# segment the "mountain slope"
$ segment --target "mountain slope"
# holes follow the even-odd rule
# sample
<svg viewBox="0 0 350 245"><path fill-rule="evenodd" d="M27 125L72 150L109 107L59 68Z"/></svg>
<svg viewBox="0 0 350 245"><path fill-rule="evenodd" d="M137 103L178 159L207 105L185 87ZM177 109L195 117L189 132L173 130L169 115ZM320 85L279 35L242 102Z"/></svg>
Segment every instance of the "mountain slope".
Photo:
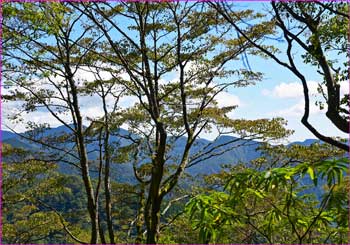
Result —
<svg viewBox="0 0 350 245"><path fill-rule="evenodd" d="M195 141L190 153L190 159L192 159L189 164L190 167L186 169L186 172L193 176L204 174L210 174L220 172L222 164L233 164L248 162L260 156L260 152L255 150L260 144L254 141L240 140L231 136L222 136L214 141L210 141L205 139L199 139ZM30 142L13 133L6 131L2 131L3 143L7 143L15 147L19 147L31 150L37 150L41 148L40 144ZM127 182L134 179L132 167L130 163L112 164L112 176L118 176L118 179ZM186 141L185 136L177 139L170 150L169 155L170 162L177 163L180 161ZM41 136L47 138L53 138L68 134L69 130L64 126L45 130L44 132L40 132ZM99 145L97 141L89 143L87 148L89 159L93 160L97 160L99 155L98 152ZM129 140L115 136L111 136L110 143L114 143L118 142L118 146L125 146L131 143ZM59 167L60 171L66 173L78 173L70 165L60 162ZM296 142L291 144L308 145L316 141L312 139L301 142ZM72 141L67 143L60 144L68 149L73 147L74 143ZM124 136L130 134L127 130L120 128L118 133ZM46 149L45 151L55 154L53 150ZM27 135L34 132L25 132L20 135ZM96 171L92 171L92 176L96 176Z"/></svg>

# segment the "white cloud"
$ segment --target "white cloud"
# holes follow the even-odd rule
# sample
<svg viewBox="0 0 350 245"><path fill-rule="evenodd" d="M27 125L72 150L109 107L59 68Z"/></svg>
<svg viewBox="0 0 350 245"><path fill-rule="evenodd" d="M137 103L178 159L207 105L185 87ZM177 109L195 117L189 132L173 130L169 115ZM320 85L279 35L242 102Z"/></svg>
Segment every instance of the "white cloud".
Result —
<svg viewBox="0 0 350 245"><path fill-rule="evenodd" d="M82 81L91 82L97 79L107 80L112 78L113 77L111 72L109 71L103 70L103 68L107 68L110 70L114 69L114 74L118 73L118 75L124 79L129 78L128 74L125 72L118 72L118 68L116 66L112 66L105 64L102 63L97 65L101 68L98 69L93 67L84 66L80 66L82 67L78 68L74 75L75 75L75 78Z"/></svg>
<svg viewBox="0 0 350 245"><path fill-rule="evenodd" d="M242 103L238 96L232 94L224 91L223 91L218 94L217 94L215 98L218 104L218 106L219 108L233 106L242 106ZM234 118L235 114L235 110L234 110L226 114L230 118Z"/></svg>
<svg viewBox="0 0 350 245"><path fill-rule="evenodd" d="M350 86L349 81L342 81L340 84L340 92L341 96L346 95L344 94L349 94Z"/></svg>
<svg viewBox="0 0 350 245"><path fill-rule="evenodd" d="M305 107L304 100L299 100L298 103L295 104L285 109L275 112L271 113L272 115L284 117L301 117L304 113ZM313 103L310 103L310 114L312 115L321 113L320 109Z"/></svg>
<svg viewBox="0 0 350 245"><path fill-rule="evenodd" d="M139 102L139 99L135 96L124 96L120 99L119 104L119 106L124 109L127 108L131 107L135 105L135 103Z"/></svg>
<svg viewBox="0 0 350 245"><path fill-rule="evenodd" d="M278 98L302 98L303 96L303 87L301 83L294 82L292 83L285 83L283 82L274 87L272 90L263 89L262 91L262 95L266 96L270 96ZM317 94L318 83L314 81L308 81L308 87L310 96L311 95Z"/></svg>
<svg viewBox="0 0 350 245"><path fill-rule="evenodd" d="M227 92L223 91L224 92L220 92L215 98L217 102L219 107L237 106L243 105L242 104L238 96L231 94Z"/></svg>
<svg viewBox="0 0 350 245"><path fill-rule="evenodd" d="M60 122L46 110L42 109L41 110L28 113L21 112L21 102L7 102L2 104L2 120L1 124L3 129L6 130L9 128L14 130L17 132L22 132L26 131L26 123L30 121L39 124L46 123L53 127L57 127L63 124ZM71 123L71 119L69 114L65 114L61 113L58 117L69 125ZM10 120L13 116L20 113L20 118L23 119L23 122L18 122Z"/></svg>
<svg viewBox="0 0 350 245"><path fill-rule="evenodd" d="M294 82L292 83L281 83L276 86L271 90L265 89L261 90L262 95L280 99L285 99L290 98L299 100L295 104L287 108L277 111L270 113L272 116L272 114L284 117L301 117L304 113L304 99L303 88L301 83ZM316 101L324 101L324 100L318 91L319 83L312 81L307 81L308 85L310 100L310 114L313 115L322 113L318 106L314 105ZM345 81L340 83L340 95L342 96L345 94L349 93L349 83ZM326 94L327 93L325 85L321 85ZM327 110L327 103L324 102L325 110Z"/></svg>
<svg viewBox="0 0 350 245"><path fill-rule="evenodd" d="M20 110L21 102L5 102L3 105L3 119L2 123L21 132L25 131L25 124L30 121L38 123L48 123L50 126L55 127L62 124L46 110L42 108L41 110L28 113L22 113L23 122L15 123L9 120L10 116L21 111ZM84 124L89 123L86 118L95 118L103 116L102 102L101 99L96 93L90 96L79 96L79 102L84 120ZM219 107L236 106L240 106L242 104L238 96L222 91L215 98ZM85 82L93 82L96 78L93 73L88 67L82 67L76 71L75 75L80 85ZM118 102L118 106L124 109L132 106L139 101L137 97L133 96L122 96ZM55 90L48 82L47 79L41 79L36 82L39 88L43 88ZM71 122L71 117L69 113L57 115L69 125ZM112 96L108 96L106 97L108 108L112 109L116 99ZM197 64L194 62L190 62L186 67L186 72L190 72L191 70L196 68ZM99 71L102 79L108 79L112 78L111 74L108 72ZM58 84L62 81L63 77L58 76L49 78ZM174 72L175 77L168 80L171 82L178 80L178 76L177 72ZM125 79L129 79L129 75L125 73L119 73L120 76ZM159 82L163 85L168 83L167 79L163 79ZM121 87L116 88L116 93L123 90ZM233 112L229 112L228 116L233 118ZM4 89L3 93L8 93L8 89ZM56 90L56 96L60 96L57 92ZM62 102L56 100L57 104ZM142 99L145 99L144 95Z"/></svg>
<svg viewBox="0 0 350 245"><path fill-rule="evenodd" d="M303 87L301 82L284 83L284 82L279 84L272 89L271 90L265 89L261 90L261 94L265 96L269 96L282 99L289 98L300 99L304 97L303 91ZM308 81L307 84L308 84L309 96L319 96L319 92L317 91L319 86L319 83L315 81ZM347 93L349 93L349 83L346 81L344 81L340 83L340 91L341 95L343 95ZM325 85L322 85L323 90L326 91L326 89Z"/></svg>

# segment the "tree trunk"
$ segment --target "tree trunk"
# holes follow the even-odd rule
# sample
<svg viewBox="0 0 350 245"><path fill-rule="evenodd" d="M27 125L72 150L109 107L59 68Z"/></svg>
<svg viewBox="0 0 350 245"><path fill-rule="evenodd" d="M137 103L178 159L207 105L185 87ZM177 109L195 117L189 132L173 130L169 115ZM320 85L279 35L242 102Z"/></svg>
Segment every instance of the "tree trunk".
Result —
<svg viewBox="0 0 350 245"><path fill-rule="evenodd" d="M144 217L143 217L145 209L145 184L143 183L141 183L140 197L139 208L136 221L136 236L135 243L138 244L142 243L143 237L143 231L142 229Z"/></svg>
<svg viewBox="0 0 350 245"><path fill-rule="evenodd" d="M91 222L91 237L90 244L97 244L99 231L98 227L98 207L95 201L93 188L90 177L89 173L89 169L88 160L84 138L82 118L80 111L78 100L78 93L73 79L73 75L68 65L66 65L65 69L67 73L67 79L70 85L71 89L72 97L73 101L72 102L76 119L76 130L75 135L79 156L80 158L81 172L86 193L87 197L87 207L89 214Z"/></svg>
<svg viewBox="0 0 350 245"><path fill-rule="evenodd" d="M146 243L149 244L155 244L157 243L157 239L158 231L160 220L160 206L161 202L160 198L156 199L153 199L153 202L151 212L151 219L150 228L147 232L147 239Z"/></svg>
<svg viewBox="0 0 350 245"><path fill-rule="evenodd" d="M78 147L80 154L81 173L83 178L84 185L86 192L88 201L87 206L89 214L91 221L91 239L90 243L93 244L97 244L98 236L98 217L97 206L95 202L94 194L90 176L89 175L89 169L87 156L82 133L82 127L78 125L78 130L77 135Z"/></svg>
<svg viewBox="0 0 350 245"><path fill-rule="evenodd" d="M103 228L101 227L100 216L99 217L99 224L98 222L99 228L99 233L100 239L102 244L106 244L106 242Z"/></svg>
<svg viewBox="0 0 350 245"><path fill-rule="evenodd" d="M109 139L110 135L109 126L109 120L107 106L105 96L106 98L106 95L104 91L103 85L101 83L101 89L103 94L102 96L104 115L104 127L105 131L104 144L104 149L105 167L104 176L105 198L105 207L107 223L108 230L109 236L109 242L112 244L116 243L115 242L113 227L112 216L111 192L110 175L110 152Z"/></svg>
<svg viewBox="0 0 350 245"><path fill-rule="evenodd" d="M165 155L165 151L167 136L166 132L162 123L157 123L157 135L159 136L157 144L157 149L156 156L153 162L153 167L148 199L145 212L147 216L146 222L148 222L147 227L147 239L146 244L154 244L156 243L159 225L160 219L160 210L162 198L160 195L160 186L162 179L164 171Z"/></svg>
<svg viewBox="0 0 350 245"><path fill-rule="evenodd" d="M149 210L146 210L146 212L149 212L149 226L147 232L147 239L146 243L149 244L156 244L156 240L160 218L160 213L161 199L159 195L160 188L160 184L163 173L163 167L161 166L156 166L153 171L152 176L150 190L149 195L150 203Z"/></svg>

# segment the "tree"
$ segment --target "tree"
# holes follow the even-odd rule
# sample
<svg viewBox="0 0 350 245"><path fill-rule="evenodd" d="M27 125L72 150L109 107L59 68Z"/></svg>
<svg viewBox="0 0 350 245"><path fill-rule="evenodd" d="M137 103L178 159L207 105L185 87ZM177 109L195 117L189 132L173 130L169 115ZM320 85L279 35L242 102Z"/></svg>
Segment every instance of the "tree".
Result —
<svg viewBox="0 0 350 245"><path fill-rule="evenodd" d="M266 120L264 125L253 126L255 122L249 122L244 126L245 120L231 120L225 116L233 107L220 108L215 100L215 96L230 86L245 86L260 79L260 75L244 69L238 70L229 68L228 63L234 60L251 45L241 38L233 39L227 39L227 34L231 29L221 20L213 18L216 14L201 3L159 3L155 4L147 3L72 3L71 5L87 17L104 36L107 41L108 45L104 54L111 67L120 66L127 78L121 81L121 85L132 95L136 97L139 102L133 107L128 109L123 112L124 117L132 132L138 133L144 141L142 149L147 149L150 169L150 177L145 181L148 185L144 210L144 217L147 233L146 243L156 243L159 230L161 207L164 197L168 195L177 184L189 162L190 150L200 133L211 128L213 124L217 124L236 133L235 126L245 132L244 138L260 137L277 137L273 133L259 132L258 127L265 129L270 127L265 125L280 125L281 120L270 121ZM185 146L177 158L170 157L172 143L186 135ZM244 19L250 15L251 11L237 11L237 15ZM259 38L265 34L252 31L249 35L255 40ZM168 163L172 163L176 167L168 174L164 174ZM178 75L174 81L171 77L175 71ZM122 22L127 24L123 26L118 23Z"/></svg>
<svg viewBox="0 0 350 245"><path fill-rule="evenodd" d="M345 94L344 98L340 98L340 82L348 80L349 76L347 67L348 65L346 59L349 55L346 48L349 18L347 11L347 4L335 2L322 3L317 1L312 3L282 3L272 2L271 21L277 28L276 32L281 32L287 45L286 49L284 50L287 60L277 54L277 50L265 46L262 42L253 40L245 33L253 27L245 29L237 24L235 21L237 17L228 3L209 3L229 24L235 28L240 35L258 50L276 62L283 67L291 71L302 82L305 105L304 114L301 120L302 124L318 138L326 142L334 145L346 151L350 150L348 145L329 136L324 135L319 132L316 127L309 123L309 119L310 101L307 81L301 68L295 63L293 51L296 44L304 52L301 57L303 58L305 64L310 64L317 67L317 71L322 75L324 79L322 83L326 86L325 92L321 85L318 89L326 101L327 108L326 117L342 132L349 133L349 94ZM340 60L331 58L335 55L339 55ZM318 102L321 108L325 107L323 102Z"/></svg>
<svg viewBox="0 0 350 245"><path fill-rule="evenodd" d="M235 109L237 105L221 106L217 96L231 89L251 85L261 80L261 74L241 67L239 56L247 52L256 53L256 42L273 33L273 23L269 21L259 23L242 35L232 38L236 31L235 27L227 24L227 18L221 16L206 3L193 2L175 3L97 3L5 3L6 16L3 20L4 68L5 83L9 88L4 98L21 103L21 111L11 119L19 123L27 113L43 110L63 126L58 135L48 135L50 125L33 122L32 117L26 121L28 131L20 136L36 146L35 156L39 162L55 162L72 166L82 179L86 200L87 212L91 227L87 232L84 227L74 226L74 232L84 231L84 239L79 239L63 226L70 238L80 243L86 243L86 233L90 236L89 243L112 243L130 240L133 235L136 242L156 243L167 239L159 233L174 225L183 222L178 214L170 213L170 206L177 210L191 193L174 194L181 188L179 184L188 168L240 146L256 144L253 140L265 141L281 139L292 132L283 127L286 123L282 118L250 120L229 118L227 114ZM112 165L116 163L131 163L134 176L133 183L118 183L122 176L112 174ZM228 133L238 136L220 144L210 143L201 146L197 141L204 131L217 131L218 137ZM89 96L97 97L101 103L95 106L102 112L98 115L85 113L83 104ZM263 17L250 10L238 10L230 18L236 22L243 22L247 19ZM123 109L119 105L119 101L125 98L135 98L136 102ZM40 205L60 216L44 199ZM128 134L120 133L122 125L128 127ZM112 142L114 137L128 141L123 143ZM118 209L118 205L129 204ZM108 238L104 233L108 229Z"/></svg>
<svg viewBox="0 0 350 245"><path fill-rule="evenodd" d="M2 194L3 230L3 242L8 243L33 243L42 241L47 238L60 233L63 228L60 220L56 213L50 210L44 210L40 204L40 200L52 195L56 195L65 191L62 184L64 180L63 176L60 176L55 172L56 164L52 163L42 162L29 159L25 159L29 152L4 144L2 150L2 156L5 161L3 164Z"/></svg>
<svg viewBox="0 0 350 245"><path fill-rule="evenodd" d="M101 98L102 102L103 115L101 118L91 119L92 121L87 131L91 136L98 135L99 147L99 178L97 186L97 190L99 190L102 176L104 174L104 180L105 208L109 238L109 242L113 244L115 242L112 218L111 175L110 177L111 161L115 154L112 153L117 151L115 148L113 152L113 148L110 142L110 134L118 130L121 124L116 121L116 117L111 116L115 114L118 109L118 103L123 94L118 87L119 78L115 77L109 80L103 79L101 75L101 70L105 72L105 69L96 67L96 64L92 64L92 67L88 66L88 72L92 73L95 77L94 82L86 82L84 90L89 95L97 94ZM111 110L108 109L109 105L108 101L108 97L112 97L114 101ZM103 232L100 227L100 235L102 243L106 243ZM96 193L96 200L98 196ZM102 169L104 170L102 175ZM114 147L118 148L116 145Z"/></svg>
<svg viewBox="0 0 350 245"><path fill-rule="evenodd" d="M11 119L20 121L23 114L33 112L37 110L44 110L58 122L65 126L69 133L65 133L57 138L45 136L45 130L50 125L28 122L28 129L32 131L32 135L23 136L27 139L44 147L44 151L53 150L52 157L58 161L67 163L75 167L79 170L84 183L87 200L87 209L90 215L91 229L91 243L97 243L99 230L98 217L98 185L95 190L90 175L91 162L88 158L86 129L83 124L86 119L82 113L80 99L83 88L78 76L80 69L95 61L89 50L98 48L97 43L102 37L92 31L91 27L83 24L83 15L76 13L65 4L61 3L9 3L4 6L3 30L4 48L4 73L5 84L12 88L4 98L9 100L22 101L22 110ZM108 177L106 177L106 186L108 187ZM71 142L67 146L67 140ZM106 137L108 141L108 133Z"/></svg>
<svg viewBox="0 0 350 245"><path fill-rule="evenodd" d="M343 151L325 144L316 144L309 146L294 145L289 147L283 146L276 147L267 145L263 146L263 157L253 160L250 166L246 164L236 166L227 171L207 177L210 186L215 184L215 188L209 189L206 194L200 194L191 200L187 205L187 213L192 221L193 226L198 229L201 242L225 242L225 233L230 231L230 242L265 243L347 243L346 234L348 230L348 219L341 214L348 212L347 204L348 200L348 195L341 196L336 193L348 187L348 178L343 176L347 169L348 159L343 158Z"/></svg>

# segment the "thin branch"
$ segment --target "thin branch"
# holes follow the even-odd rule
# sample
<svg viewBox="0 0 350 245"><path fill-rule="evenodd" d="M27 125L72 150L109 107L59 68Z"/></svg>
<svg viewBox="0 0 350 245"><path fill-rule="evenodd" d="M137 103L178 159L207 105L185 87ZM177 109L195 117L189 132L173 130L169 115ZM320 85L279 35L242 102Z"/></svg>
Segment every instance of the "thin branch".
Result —
<svg viewBox="0 0 350 245"><path fill-rule="evenodd" d="M66 224L66 222L64 218L56 209L49 205L41 201L40 199L36 198L35 200L42 205L47 208L48 208L54 212L59 218L62 225L64 229L71 238L75 241L81 244L88 244L88 243L81 240L72 234L72 233L68 228Z"/></svg>

